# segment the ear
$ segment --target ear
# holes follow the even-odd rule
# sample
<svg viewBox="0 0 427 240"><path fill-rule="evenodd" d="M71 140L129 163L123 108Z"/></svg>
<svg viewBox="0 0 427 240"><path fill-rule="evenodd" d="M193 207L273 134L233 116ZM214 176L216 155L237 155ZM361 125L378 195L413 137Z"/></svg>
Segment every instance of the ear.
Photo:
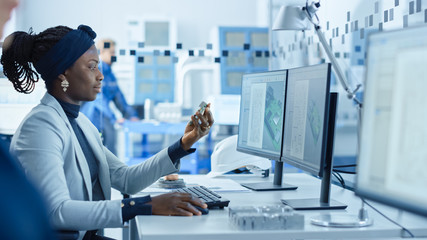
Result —
<svg viewBox="0 0 427 240"><path fill-rule="evenodd" d="M66 80L65 73L63 74L61 74L57 77L61 80L59 81L63 81Z"/></svg>
<svg viewBox="0 0 427 240"><path fill-rule="evenodd" d="M69 70L67 69L66 68L65 72L59 75L58 78L62 81L66 80L66 76L68 75Z"/></svg>

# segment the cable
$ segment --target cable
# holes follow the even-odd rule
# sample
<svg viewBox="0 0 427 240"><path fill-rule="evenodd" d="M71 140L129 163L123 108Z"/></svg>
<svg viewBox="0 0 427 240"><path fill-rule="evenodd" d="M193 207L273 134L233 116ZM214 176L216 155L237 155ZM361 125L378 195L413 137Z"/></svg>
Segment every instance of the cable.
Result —
<svg viewBox="0 0 427 240"><path fill-rule="evenodd" d="M335 169L333 169L333 172L341 173L352 174L356 174L356 172L351 171L347 171Z"/></svg>
<svg viewBox="0 0 427 240"><path fill-rule="evenodd" d="M370 204L363 198L360 199L364 202L364 203L370 207L375 211L388 220L394 224L402 228L403 231L407 232L410 236L412 238L414 238L415 237L412 232L395 221L390 218L374 207Z"/></svg>
<svg viewBox="0 0 427 240"><path fill-rule="evenodd" d="M337 179L340 183L343 188L345 188L346 184L345 186L345 181L340 174L334 171L332 173L334 177L338 178Z"/></svg>
<svg viewBox="0 0 427 240"><path fill-rule="evenodd" d="M344 183L346 181L344 179L339 173L333 172L334 175L339 181Z"/></svg>
<svg viewBox="0 0 427 240"><path fill-rule="evenodd" d="M345 182L343 178L339 174L334 172L335 173L331 173L335 176L333 177L336 177L341 185L342 188L345 188Z"/></svg>
<svg viewBox="0 0 427 240"><path fill-rule="evenodd" d="M356 164L349 164L347 165L337 165L332 167L337 168L341 168L350 167L354 167L358 165Z"/></svg>

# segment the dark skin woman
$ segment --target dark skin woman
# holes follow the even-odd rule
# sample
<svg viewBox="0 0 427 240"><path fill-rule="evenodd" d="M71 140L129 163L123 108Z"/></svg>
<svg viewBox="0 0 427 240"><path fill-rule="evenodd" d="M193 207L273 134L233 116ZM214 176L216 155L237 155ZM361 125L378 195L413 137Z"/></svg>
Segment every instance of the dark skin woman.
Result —
<svg viewBox="0 0 427 240"><path fill-rule="evenodd" d="M63 229L79 230L84 239L94 239L96 230L107 227L117 227L136 216L149 214L185 216L202 215L196 207L207 208L206 204L189 194L181 193L170 193L154 196L148 196L119 200L110 200L110 187L116 188L123 193L135 194L161 177L178 171L180 158L195 151L192 147L199 139L207 135L214 121L208 105L203 115L198 112L193 115L180 140L139 165L128 167L103 146L96 129L83 114L79 114L79 106L82 101L93 101L101 90L103 76L98 67L99 59L98 53L93 41L97 34L89 27L82 25L76 30L63 26L50 28L38 34L22 32L16 32L7 37L3 45L3 54L1 60L5 74L18 92L31 93L40 77L45 81L47 92L38 106L33 109L20 126L12 139L11 150L46 198L51 220L56 228Z"/></svg>

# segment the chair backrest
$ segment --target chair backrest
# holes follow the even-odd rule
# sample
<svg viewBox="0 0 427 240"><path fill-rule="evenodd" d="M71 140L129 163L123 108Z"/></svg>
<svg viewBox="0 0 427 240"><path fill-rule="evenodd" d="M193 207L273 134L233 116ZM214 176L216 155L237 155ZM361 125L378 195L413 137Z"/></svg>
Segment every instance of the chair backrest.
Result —
<svg viewBox="0 0 427 240"><path fill-rule="evenodd" d="M27 179L22 169L15 158L9 154L8 143L0 139L0 191L3 195L0 199L0 235L2 239L14 239L18 240L31 239L35 240L56 239L52 230L50 227L46 209L42 198L35 188Z"/></svg>

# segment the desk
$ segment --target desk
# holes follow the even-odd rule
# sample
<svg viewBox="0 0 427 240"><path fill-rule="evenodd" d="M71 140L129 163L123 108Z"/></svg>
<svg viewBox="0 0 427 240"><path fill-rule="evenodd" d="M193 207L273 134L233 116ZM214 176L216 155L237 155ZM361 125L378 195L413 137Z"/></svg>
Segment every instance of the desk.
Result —
<svg viewBox="0 0 427 240"><path fill-rule="evenodd" d="M370 217L374 219L374 224L368 227L360 228L331 228L315 226L310 223L310 218L321 213L352 214L357 214L362 202L351 191L332 185L331 190L331 198L335 199L348 205L347 210L298 211L305 215L305 230L245 231L239 230L228 221L228 208L211 210L208 215L190 217L156 216L138 216L131 222L131 233L132 239L156 240L181 240L235 239L256 240L265 239L336 239L351 238L355 239L368 238L380 238L387 239L401 237L401 229L378 214L366 205ZM230 207L237 206L251 206L274 205L280 204L280 198L294 199L299 198L319 198L320 180L303 173L284 174L284 182L298 186L298 190L288 191L246 192L220 192L222 196L230 200ZM381 211L410 230L416 237L427 237L427 219L405 212L400 212L393 208L371 202L374 206L378 207ZM258 176L238 175L228 175L226 176L240 183L248 182L273 181L272 177L263 179Z"/></svg>

